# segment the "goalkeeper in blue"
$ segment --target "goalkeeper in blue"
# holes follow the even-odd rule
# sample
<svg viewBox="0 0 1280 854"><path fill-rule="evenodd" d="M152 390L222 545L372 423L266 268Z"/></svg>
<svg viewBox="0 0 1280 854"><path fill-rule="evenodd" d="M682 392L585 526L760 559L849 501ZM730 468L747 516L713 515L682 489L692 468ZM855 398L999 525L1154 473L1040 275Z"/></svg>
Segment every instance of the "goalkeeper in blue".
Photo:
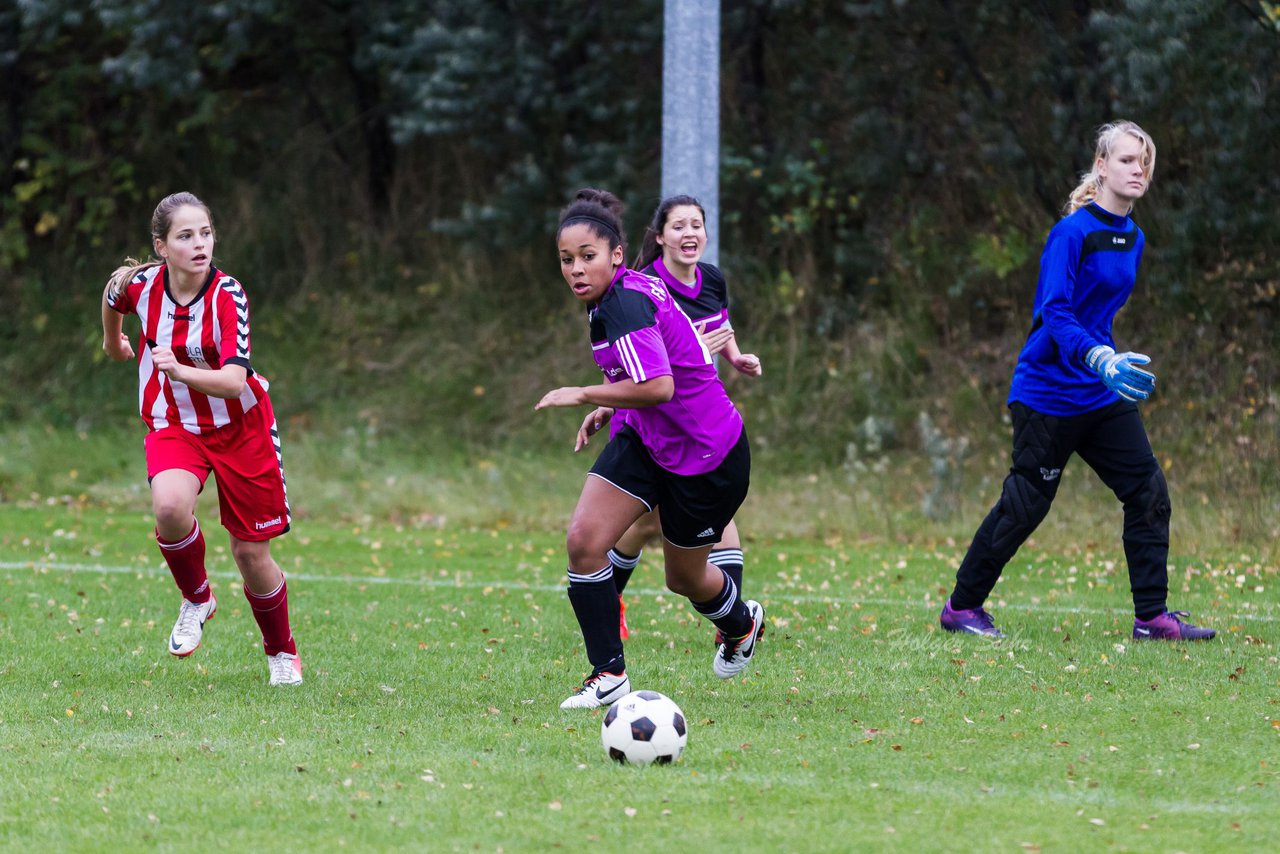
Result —
<svg viewBox="0 0 1280 854"><path fill-rule="evenodd" d="M1067 463L1075 453L1098 474L1124 506L1123 542L1135 612L1134 639L1201 640L1214 638L1215 631L1188 623L1188 613L1167 609L1170 502L1164 473L1151 447L1137 404L1150 396L1157 382L1145 354L1118 351L1111 332L1115 316L1132 292L1144 246L1144 234L1129 216L1135 202L1145 194L1154 172L1156 149L1150 136L1133 122L1119 121L1100 128L1093 165L1069 199L1066 215L1051 229L1043 252L1030 332L1015 368L1008 400L1013 424L1012 464L999 499L977 531L957 574L956 584L939 617L943 629L1001 638L984 604L1008 561L1047 515Z"/></svg>

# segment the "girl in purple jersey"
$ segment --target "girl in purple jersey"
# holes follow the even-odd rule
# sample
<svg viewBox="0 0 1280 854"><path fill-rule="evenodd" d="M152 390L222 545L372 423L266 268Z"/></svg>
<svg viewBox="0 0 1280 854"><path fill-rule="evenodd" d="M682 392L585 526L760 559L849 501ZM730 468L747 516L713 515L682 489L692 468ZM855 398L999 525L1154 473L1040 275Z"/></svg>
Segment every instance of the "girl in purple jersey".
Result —
<svg viewBox="0 0 1280 854"><path fill-rule="evenodd" d="M561 708L589 708L609 705L630 692L619 626L619 603L608 552L635 520L660 505L667 586L710 619L725 636L713 660L714 673L728 679L746 669L765 625L760 603L743 600L731 576L706 560L748 492L751 453L741 419L717 377L710 354L692 324L660 282L625 268L619 200L608 192L584 188L562 212L557 237L562 274L576 298L587 306L593 354L607 381L593 386L557 388L545 394L534 409L590 405L630 410L628 420L592 466L567 531L569 596L593 670ZM574 451L584 448L587 438L580 429Z"/></svg>
<svg viewBox="0 0 1280 854"><path fill-rule="evenodd" d="M673 298L694 323L711 353L720 355L741 374L758 377L763 373L759 357L741 351L729 319L729 304L724 276L717 267L701 260L706 247L705 211L697 199L688 195L675 195L663 200L655 210L635 263L635 269L662 281ZM620 597L641 557L643 547L659 533L658 510L644 516L628 530L609 553L616 588ZM720 542L713 547L709 557L710 562L724 569L741 590L744 560L739 533L735 522L730 521ZM581 429L589 437L613 417L615 432L626 417L626 411L617 414L610 408L600 407L585 418ZM625 640L628 634L625 618L625 605L620 599L621 629ZM717 630L715 644L723 640Z"/></svg>

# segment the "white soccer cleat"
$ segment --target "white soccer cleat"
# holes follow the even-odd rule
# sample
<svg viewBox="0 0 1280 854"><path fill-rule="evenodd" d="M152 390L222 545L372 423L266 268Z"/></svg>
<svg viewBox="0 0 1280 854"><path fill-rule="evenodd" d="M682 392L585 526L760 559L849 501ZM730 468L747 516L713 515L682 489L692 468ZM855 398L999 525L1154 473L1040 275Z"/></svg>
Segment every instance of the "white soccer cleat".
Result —
<svg viewBox="0 0 1280 854"><path fill-rule="evenodd" d="M560 704L560 709L583 708L593 708L610 705L631 692L629 679L625 673L616 674L603 672L588 677L574 693Z"/></svg>
<svg viewBox="0 0 1280 854"><path fill-rule="evenodd" d="M753 600L747 600L746 604L753 621L750 631L743 637L735 640L726 638L719 646L713 662L713 668L715 675L722 679L729 679L744 671L750 663L756 644L762 635L765 627L763 606Z"/></svg>
<svg viewBox="0 0 1280 854"><path fill-rule="evenodd" d="M173 656L182 657L190 655L201 643L204 624L214 616L217 607L216 598L211 594L209 600L203 603L194 603L183 599L178 618L173 628L169 641L169 651Z"/></svg>
<svg viewBox="0 0 1280 854"><path fill-rule="evenodd" d="M270 676L270 685L297 685L303 683L302 670L302 663L297 655L283 652L278 654L267 656L268 660Z"/></svg>

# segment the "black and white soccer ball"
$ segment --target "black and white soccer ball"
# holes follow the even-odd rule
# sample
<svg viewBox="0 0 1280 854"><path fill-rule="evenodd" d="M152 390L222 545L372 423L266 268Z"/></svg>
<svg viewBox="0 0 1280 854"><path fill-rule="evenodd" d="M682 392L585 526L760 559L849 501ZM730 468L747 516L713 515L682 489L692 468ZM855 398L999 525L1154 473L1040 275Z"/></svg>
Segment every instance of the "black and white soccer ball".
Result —
<svg viewBox="0 0 1280 854"><path fill-rule="evenodd" d="M657 691L641 690L627 694L610 707L602 722L601 738L604 749L611 758L620 763L645 764L669 764L680 759L687 742L687 727L684 715L676 703Z"/></svg>

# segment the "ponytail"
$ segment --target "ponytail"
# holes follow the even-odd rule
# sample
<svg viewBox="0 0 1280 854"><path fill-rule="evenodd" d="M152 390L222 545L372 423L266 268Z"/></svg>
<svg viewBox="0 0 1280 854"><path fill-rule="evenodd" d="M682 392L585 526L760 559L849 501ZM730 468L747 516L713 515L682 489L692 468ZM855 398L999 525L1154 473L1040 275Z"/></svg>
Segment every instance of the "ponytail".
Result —
<svg viewBox="0 0 1280 854"><path fill-rule="evenodd" d="M140 273L160 265L159 261L140 262L129 256L108 278L106 289L107 297L110 302L115 302L123 293L133 279Z"/></svg>

